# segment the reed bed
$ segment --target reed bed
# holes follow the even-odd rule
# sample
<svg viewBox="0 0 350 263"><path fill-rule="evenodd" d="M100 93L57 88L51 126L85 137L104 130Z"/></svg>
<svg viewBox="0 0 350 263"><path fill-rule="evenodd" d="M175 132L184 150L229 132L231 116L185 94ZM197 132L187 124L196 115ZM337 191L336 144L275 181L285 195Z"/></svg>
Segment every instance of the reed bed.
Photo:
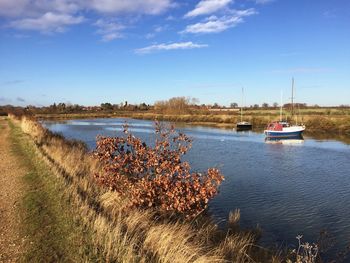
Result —
<svg viewBox="0 0 350 263"><path fill-rule="evenodd" d="M239 226L240 210L230 213L226 229L220 228L205 213L189 221L175 215L163 215L154 209L142 210L134 208L128 210L124 209L126 202L120 195L99 186L96 182L93 175L102 171L96 159L92 157L83 143L66 139L60 135L52 133L35 120L24 116L20 118L10 115L12 122L21 127L24 133L28 134L35 145L37 154L45 160L54 173L65 186L65 195L76 211L76 219L80 221L92 235L93 245L93 254L103 262L224 262L279 262L279 258L270 251L259 248L256 244L258 235L256 231L241 230ZM84 249L80 258L84 259Z"/></svg>

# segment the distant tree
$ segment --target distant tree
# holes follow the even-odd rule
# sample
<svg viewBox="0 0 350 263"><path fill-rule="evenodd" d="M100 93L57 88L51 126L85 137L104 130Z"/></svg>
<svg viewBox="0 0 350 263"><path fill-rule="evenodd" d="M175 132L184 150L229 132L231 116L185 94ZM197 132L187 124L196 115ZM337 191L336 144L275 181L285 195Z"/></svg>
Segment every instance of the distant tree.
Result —
<svg viewBox="0 0 350 263"><path fill-rule="evenodd" d="M276 108L280 105L276 102L274 102L273 105L274 108Z"/></svg>
<svg viewBox="0 0 350 263"><path fill-rule="evenodd" d="M220 108L220 105L218 103L214 103L213 106L213 108Z"/></svg>
<svg viewBox="0 0 350 263"><path fill-rule="evenodd" d="M113 108L112 104L110 103L101 103L101 105L100 105L102 110L112 110Z"/></svg>
<svg viewBox="0 0 350 263"><path fill-rule="evenodd" d="M253 107L254 108L259 108L259 105L258 104L254 104Z"/></svg>
<svg viewBox="0 0 350 263"><path fill-rule="evenodd" d="M148 105L145 103L141 103L138 107L139 110L148 110L149 109L149 105Z"/></svg>
<svg viewBox="0 0 350 263"><path fill-rule="evenodd" d="M134 111L138 110L138 106L137 105L129 104L123 108L128 111Z"/></svg>
<svg viewBox="0 0 350 263"><path fill-rule="evenodd" d="M159 101L155 102L154 107L155 110L163 113L178 114L188 113L193 106L191 102L193 102L194 101L189 98L183 97L175 97L165 101Z"/></svg>
<svg viewBox="0 0 350 263"><path fill-rule="evenodd" d="M61 112L65 112L66 108L66 104L64 103L59 103L57 106L58 111Z"/></svg>
<svg viewBox="0 0 350 263"><path fill-rule="evenodd" d="M262 108L268 108L269 106L269 104L265 102L263 103L262 104Z"/></svg>
<svg viewBox="0 0 350 263"><path fill-rule="evenodd" d="M234 102L230 104L230 108L237 108L238 106L239 105L235 102Z"/></svg>
<svg viewBox="0 0 350 263"><path fill-rule="evenodd" d="M77 104L74 104L72 107L74 112L78 112L82 111L83 108L84 107Z"/></svg>

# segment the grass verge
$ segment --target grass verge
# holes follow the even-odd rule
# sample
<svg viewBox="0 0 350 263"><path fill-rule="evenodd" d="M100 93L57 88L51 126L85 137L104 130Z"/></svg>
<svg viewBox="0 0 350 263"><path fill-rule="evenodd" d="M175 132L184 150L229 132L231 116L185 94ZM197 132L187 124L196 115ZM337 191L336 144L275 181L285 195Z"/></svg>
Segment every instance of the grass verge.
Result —
<svg viewBox="0 0 350 263"><path fill-rule="evenodd" d="M42 218L42 209L50 209L49 217L55 218L51 227L53 233L47 233L58 239L58 243L52 242L51 248L56 245L54 257L46 254L51 250L42 251L44 259L39 257L28 259L33 262L66 262L70 261L87 262L124 262L192 263L233 262L237 263L260 262L279 262L273 251L260 248L255 245L259 235L253 230L239 229L239 211L230 214L227 227L223 229L219 228L210 218L204 215L198 217L192 221L185 221L177 217L162 215L156 210L125 209L125 200L117 193L104 188L100 188L93 176L97 172L101 172L101 168L93 157L79 142L68 140L47 130L34 120L24 117L19 119L12 116L11 120L16 126L11 128L16 132L19 128L19 134L14 133L20 152L29 149L27 156L32 157L32 163L45 161L43 165L48 164L56 178L50 172L46 174L47 168L42 171L34 169L33 173L42 173L41 181L31 183L32 191L42 191L50 193L50 187L46 186L54 182L53 188L58 190L49 195L38 198L53 198L44 202L40 202L34 206L40 208L40 212L36 213L33 220L41 220L39 231L52 232L42 228L46 218ZM92 234L91 242L78 232L85 229L78 224L74 225L75 221L71 220L72 208L77 218ZM39 251L40 246L46 234L39 235L34 228L35 242L34 240L30 251ZM69 199L69 203L61 201ZM45 184L42 188L39 183ZM61 216L60 211L66 214ZM25 136L20 131L25 132Z"/></svg>
<svg viewBox="0 0 350 263"><path fill-rule="evenodd" d="M78 221L74 216L72 209L64 195L64 186L55 176L50 169L37 155L34 145L22 131L9 120L11 131L10 138L12 142L12 150L19 161L19 165L21 165L28 171L24 177L25 190L20 210L23 224L22 229L23 233L27 238L26 250L22 260L25 262L75 262L80 261L84 258L88 261L90 257L87 252L88 251L90 235Z"/></svg>

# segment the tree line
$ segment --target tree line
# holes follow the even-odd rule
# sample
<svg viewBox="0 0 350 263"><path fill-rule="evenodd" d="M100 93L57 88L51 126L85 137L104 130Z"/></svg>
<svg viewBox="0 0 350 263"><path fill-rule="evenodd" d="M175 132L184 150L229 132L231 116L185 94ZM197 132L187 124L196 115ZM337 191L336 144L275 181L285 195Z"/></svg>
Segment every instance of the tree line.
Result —
<svg viewBox="0 0 350 263"><path fill-rule="evenodd" d="M189 114L197 110L208 110L213 109L217 110L224 109L237 109L242 106L235 102L230 103L229 106L220 105L219 103L207 104L200 104L198 99L189 97L175 97L165 100L156 101L153 106L144 102L139 104L130 104L126 101L118 103L105 102L100 104L99 106L85 106L77 104L66 103L62 102L53 104L48 106L37 106L29 105L25 107L6 105L0 106L0 115L7 115L8 112L24 111L28 114L62 114L92 112L105 112L110 113L120 111L153 111L162 114ZM276 109L280 107L279 103L275 102L271 104L265 102L261 104L255 104L244 106L244 108L255 109ZM294 107L299 109L312 108L321 108L319 105L308 105L305 103L295 103ZM350 108L350 105L341 105L336 107L326 107L329 108L335 108L346 109ZM291 103L283 104L283 108L291 108Z"/></svg>

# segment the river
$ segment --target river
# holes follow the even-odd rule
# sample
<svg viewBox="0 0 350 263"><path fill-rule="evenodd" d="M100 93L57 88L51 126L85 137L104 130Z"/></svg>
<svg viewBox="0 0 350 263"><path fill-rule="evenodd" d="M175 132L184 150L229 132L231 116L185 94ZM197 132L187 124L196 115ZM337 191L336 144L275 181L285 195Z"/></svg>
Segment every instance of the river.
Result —
<svg viewBox="0 0 350 263"><path fill-rule="evenodd" d="M261 244L267 246L292 246L297 244L296 235L303 234L303 240L311 243L317 241L320 231L327 230L335 239L332 251L344 249L350 242L350 146L335 140L319 140L307 137L302 140L269 143L265 142L263 134L251 132L239 133L232 130L194 126L188 126L179 124L176 129L185 133L193 139L193 147L186 156L194 171L203 171L210 167L219 167L226 178L220 189L220 193L210 202L209 211L220 224L224 223L230 211L239 208L241 212L241 227L250 228L258 225L262 230ZM122 136L122 126L126 121L130 126L130 131L147 142L151 142L154 134L153 122L149 121L117 118L119 119L91 119L60 121L45 121L44 125L52 131L62 133L65 137L84 141L92 150L95 146L95 139L97 135Z"/></svg>

